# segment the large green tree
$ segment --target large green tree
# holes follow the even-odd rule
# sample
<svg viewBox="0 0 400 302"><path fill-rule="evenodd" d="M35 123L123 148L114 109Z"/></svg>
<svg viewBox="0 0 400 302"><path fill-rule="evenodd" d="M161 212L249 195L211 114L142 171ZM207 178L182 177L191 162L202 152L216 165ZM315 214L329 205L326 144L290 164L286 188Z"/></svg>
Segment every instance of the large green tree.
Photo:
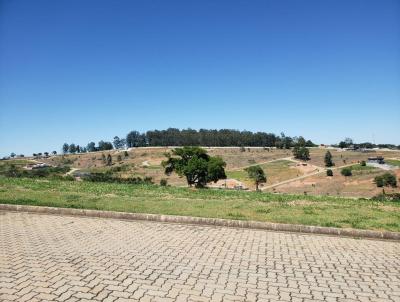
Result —
<svg viewBox="0 0 400 302"><path fill-rule="evenodd" d="M108 150L112 150L113 148L113 146L111 142L109 142L101 140L102 141L99 141L98 145L98 149L101 151Z"/></svg>
<svg viewBox="0 0 400 302"><path fill-rule="evenodd" d="M117 149L123 149L125 147L126 141L125 139L121 139L117 136L115 136L113 142L114 148Z"/></svg>
<svg viewBox="0 0 400 302"><path fill-rule="evenodd" d="M86 147L88 152L92 152L96 151L95 143L94 142L90 142L86 145L88 146Z"/></svg>
<svg viewBox="0 0 400 302"><path fill-rule="evenodd" d="M253 180L256 186L256 189L258 192L259 188L259 184L262 183L266 183L267 179L263 170L260 166L256 165L255 166L251 166L245 169L248 174L249 178Z"/></svg>
<svg viewBox="0 0 400 302"><path fill-rule="evenodd" d="M72 144L69 145L69 150L68 148L69 153L73 153L72 154L76 153L77 149L76 151L76 145L72 143Z"/></svg>
<svg viewBox="0 0 400 302"><path fill-rule="evenodd" d="M69 145L66 143L64 143L62 147L62 150L64 154L67 153L68 153L69 149Z"/></svg>
<svg viewBox="0 0 400 302"><path fill-rule="evenodd" d="M226 179L225 169L226 163L219 157L210 157L205 150L199 147L184 147L175 149L170 153L166 153L167 160L163 161L162 165L165 169L165 173L169 176L172 172L176 172L180 176L185 177L189 186L194 186L198 188L205 187L208 182L215 182L221 179Z"/></svg>
<svg viewBox="0 0 400 302"><path fill-rule="evenodd" d="M310 159L309 150L308 148L304 147L295 146L293 149L293 154L296 159L305 160L305 161Z"/></svg>

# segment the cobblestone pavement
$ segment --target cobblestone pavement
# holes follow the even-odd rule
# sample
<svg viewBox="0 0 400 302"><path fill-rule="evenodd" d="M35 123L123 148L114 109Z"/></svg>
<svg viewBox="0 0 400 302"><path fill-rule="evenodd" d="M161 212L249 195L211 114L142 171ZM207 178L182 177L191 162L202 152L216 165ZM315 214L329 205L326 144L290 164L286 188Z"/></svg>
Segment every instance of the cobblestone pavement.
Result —
<svg viewBox="0 0 400 302"><path fill-rule="evenodd" d="M366 240L312 235L279 233L260 230L239 229L106 219L0 212L0 301L206 301L400 301L400 242Z"/></svg>

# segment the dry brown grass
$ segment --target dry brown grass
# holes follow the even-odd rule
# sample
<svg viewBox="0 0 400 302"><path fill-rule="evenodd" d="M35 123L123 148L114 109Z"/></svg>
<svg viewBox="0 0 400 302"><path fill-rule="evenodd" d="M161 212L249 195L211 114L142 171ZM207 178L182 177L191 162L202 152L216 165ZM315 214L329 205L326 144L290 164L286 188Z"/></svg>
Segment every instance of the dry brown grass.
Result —
<svg viewBox="0 0 400 302"><path fill-rule="evenodd" d="M377 188L373 181L375 176L385 173L386 172L379 169L375 169L365 173L358 173L354 172L353 175L347 178L341 175L339 170L334 170L334 177L327 177L325 173L323 173L276 187L275 190L269 188L268 191L272 191L280 193L303 194L318 195L343 196L346 197L365 197L367 198L372 197L382 192L382 188ZM400 192L400 188L385 188L386 193Z"/></svg>

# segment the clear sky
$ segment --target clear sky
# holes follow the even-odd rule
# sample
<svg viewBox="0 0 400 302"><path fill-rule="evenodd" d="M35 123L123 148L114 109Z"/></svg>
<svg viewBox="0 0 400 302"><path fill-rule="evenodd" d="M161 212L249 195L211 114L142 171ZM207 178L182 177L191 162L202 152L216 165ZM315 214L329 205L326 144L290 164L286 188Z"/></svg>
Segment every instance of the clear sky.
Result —
<svg viewBox="0 0 400 302"><path fill-rule="evenodd" d="M352 137L356 142L369 141L400 144L400 0L328 0L220 1L216 0L176 1L153 0L83 1L0 0L0 156L12 152L29 154L60 149L63 142L73 142L83 145L90 141L111 140L116 135L123 136L130 130L164 129L169 127L186 128L223 128L280 133L295 136L302 135L318 143L335 143L346 137Z"/></svg>

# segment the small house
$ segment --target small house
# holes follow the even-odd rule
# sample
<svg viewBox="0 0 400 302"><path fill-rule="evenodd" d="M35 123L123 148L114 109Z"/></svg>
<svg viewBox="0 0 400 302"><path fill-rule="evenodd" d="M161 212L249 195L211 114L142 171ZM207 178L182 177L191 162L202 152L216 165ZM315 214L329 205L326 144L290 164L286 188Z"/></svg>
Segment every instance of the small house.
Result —
<svg viewBox="0 0 400 302"><path fill-rule="evenodd" d="M384 158L382 156L378 156L376 157L369 157L368 159L368 163L384 164L385 162L384 163Z"/></svg>

